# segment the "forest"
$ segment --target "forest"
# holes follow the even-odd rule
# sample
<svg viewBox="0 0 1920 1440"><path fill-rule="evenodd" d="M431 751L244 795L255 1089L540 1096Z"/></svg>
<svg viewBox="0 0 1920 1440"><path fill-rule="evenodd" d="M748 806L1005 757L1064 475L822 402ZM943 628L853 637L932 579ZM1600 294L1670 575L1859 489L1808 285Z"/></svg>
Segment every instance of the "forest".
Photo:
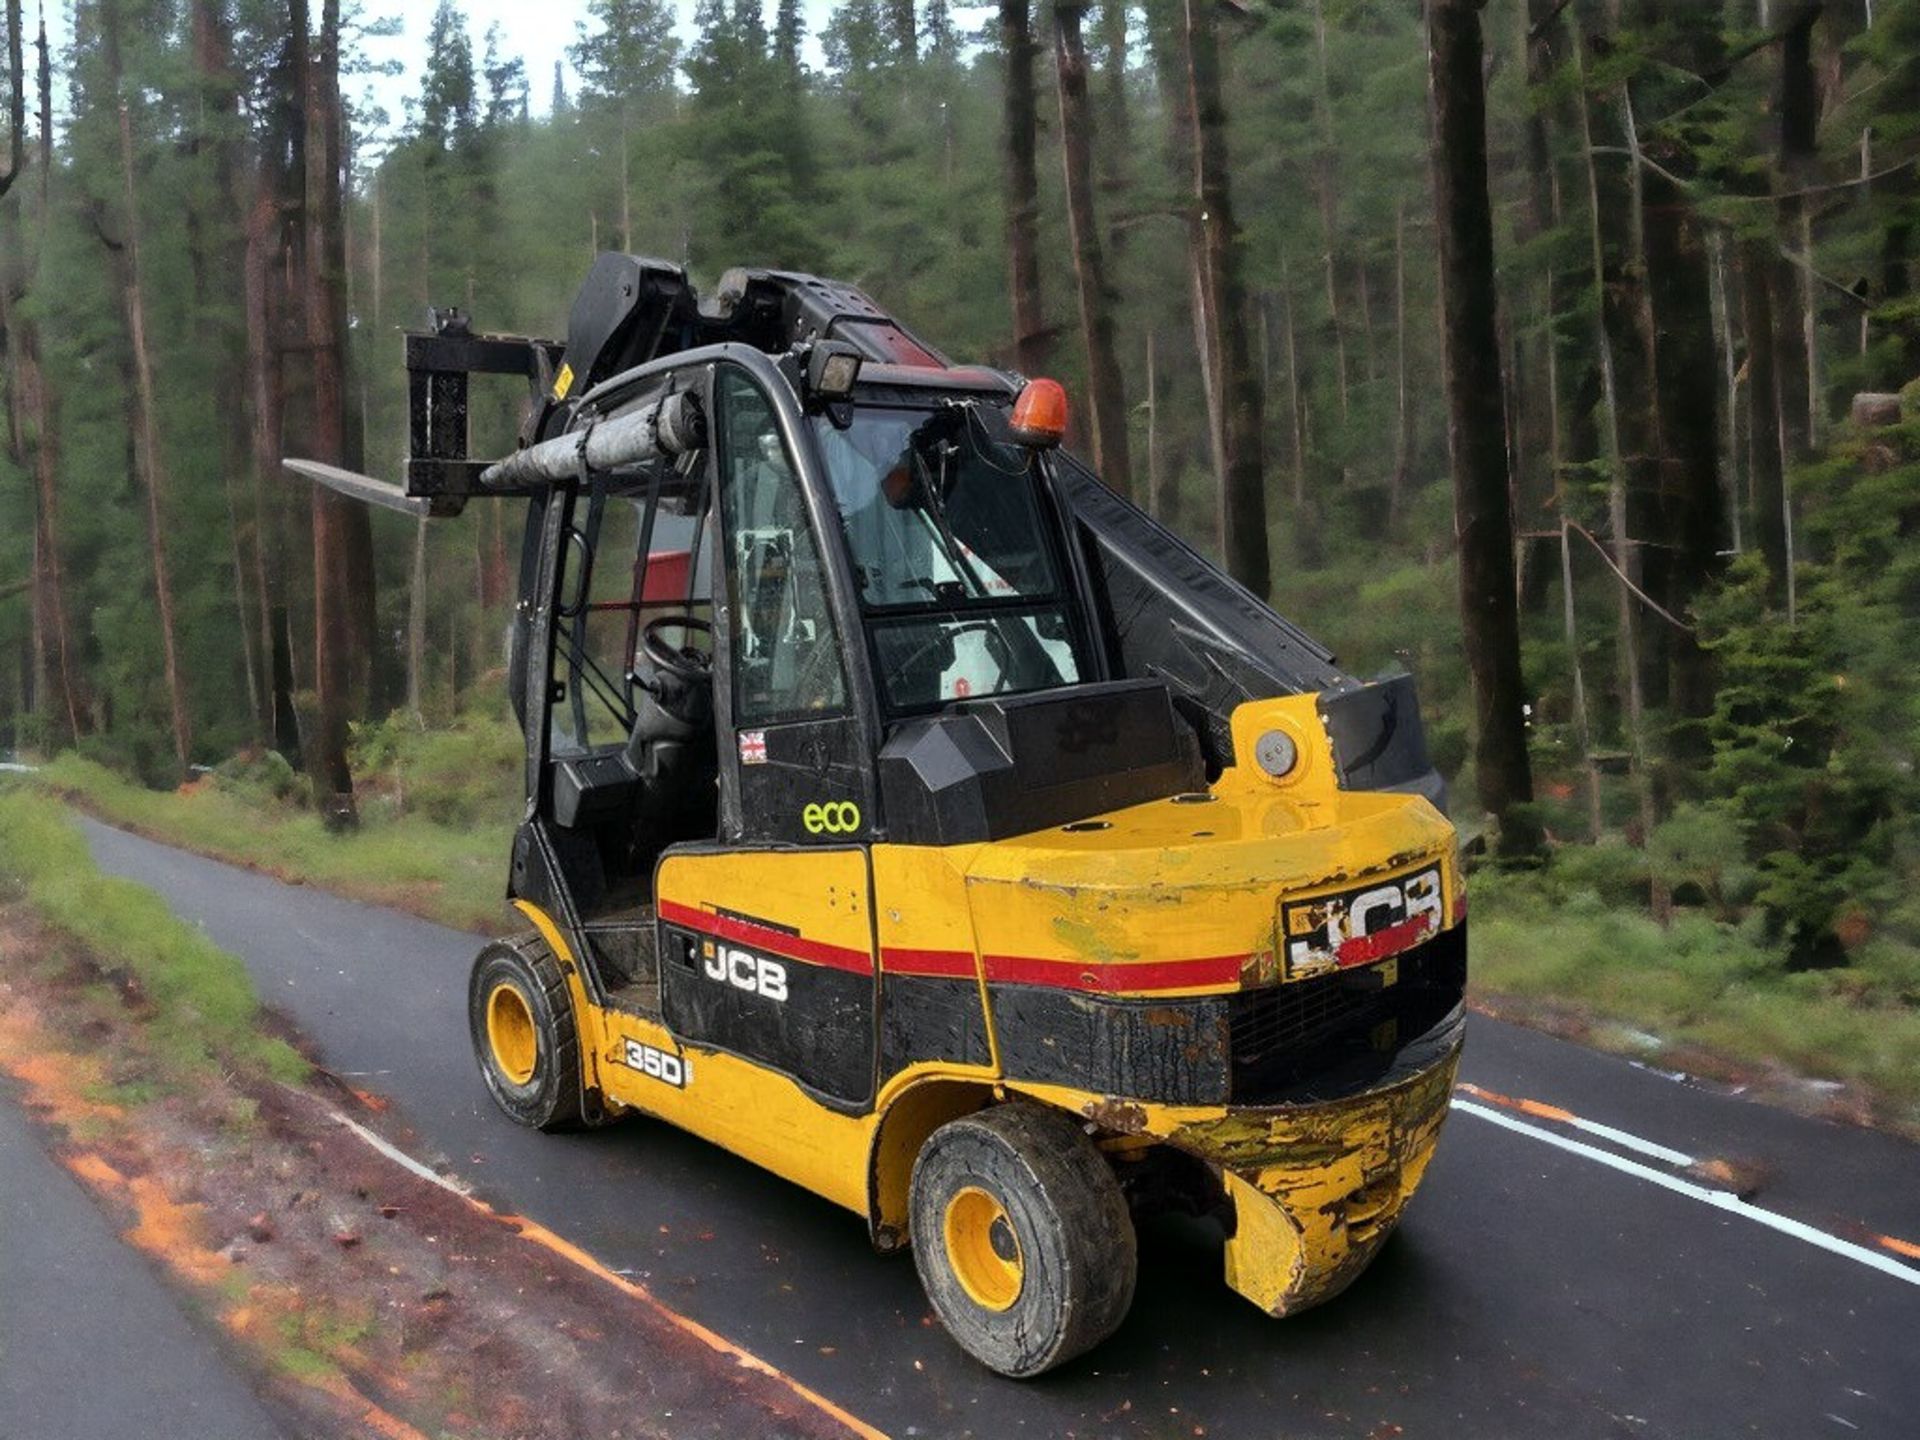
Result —
<svg viewBox="0 0 1920 1440"><path fill-rule="evenodd" d="M699 0L686 41L666 0L588 0L567 60L541 75L441 0L397 116L368 99L368 40L393 31L376 0L71 0L63 49L19 0L6 0L7 106L0 244L7 433L0 457L0 750L77 757L152 787L266 774L286 803L375 822L407 801L390 780L427 739L505 725L501 678L514 537L495 506L434 528L311 494L282 477L283 453L396 475L406 427L400 332L453 305L484 330L555 336L594 253L618 249L683 263L704 287L735 264L800 269L851 280L948 354L1062 379L1073 399L1075 449L1363 674L1412 669L1457 818L1487 860L1479 907L1508 928L1515 986L1574 991L1573 967L1618 960L1610 1003L1633 987L1705 1025L1732 991L1794 995L1911 1025L1920 991L1920 704L1908 671L1920 641L1920 297L1912 288L1920 193L1920 0L1154 0L844 1L814 38L798 0ZM521 415L509 394L475 409L476 450L508 449ZM1541 944L1543 927L1584 925L1580 943Z"/></svg>

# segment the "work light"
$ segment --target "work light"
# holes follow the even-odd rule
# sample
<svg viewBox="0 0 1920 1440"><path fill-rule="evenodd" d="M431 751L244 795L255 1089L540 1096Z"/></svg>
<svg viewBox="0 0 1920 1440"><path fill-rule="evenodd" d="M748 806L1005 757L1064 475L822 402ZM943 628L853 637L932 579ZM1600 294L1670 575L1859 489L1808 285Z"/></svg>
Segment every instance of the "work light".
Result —
<svg viewBox="0 0 1920 1440"><path fill-rule="evenodd" d="M828 403L840 403L850 398L862 365L862 356L850 346L842 342L820 341L812 347L808 356L807 383L809 394L813 399Z"/></svg>

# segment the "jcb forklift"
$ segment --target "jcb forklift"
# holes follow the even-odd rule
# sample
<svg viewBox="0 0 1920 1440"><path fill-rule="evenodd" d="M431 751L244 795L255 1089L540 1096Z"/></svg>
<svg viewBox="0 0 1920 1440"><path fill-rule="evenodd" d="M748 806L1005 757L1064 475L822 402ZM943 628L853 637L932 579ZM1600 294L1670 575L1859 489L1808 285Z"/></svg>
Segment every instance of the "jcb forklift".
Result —
<svg viewBox="0 0 1920 1440"><path fill-rule="evenodd" d="M609 253L595 262L560 343L474 333L457 312L406 338L411 445L403 486L296 460L290 468L351 495L417 515L450 516L483 496L527 505L509 669L513 706L526 735L525 812L513 842L508 895L531 929L485 947L471 974L470 1031L487 1087L511 1119L546 1130L593 1125L636 1111L682 1126L863 1216L880 1251L911 1247L931 1304L961 1347L1002 1375L1032 1377L1091 1348L1122 1323L1136 1285L1135 1215L1171 1205L1220 1218L1228 1285L1276 1317L1335 1296L1368 1265L1421 1180L1445 1115L1461 1042L1466 910L1456 845L1408 676L1366 683L1061 450L1066 399L1054 382L950 363L850 286L794 273L735 269L703 300L677 265ZM475 372L524 376L532 402L517 450L495 463L468 458L468 382Z"/></svg>

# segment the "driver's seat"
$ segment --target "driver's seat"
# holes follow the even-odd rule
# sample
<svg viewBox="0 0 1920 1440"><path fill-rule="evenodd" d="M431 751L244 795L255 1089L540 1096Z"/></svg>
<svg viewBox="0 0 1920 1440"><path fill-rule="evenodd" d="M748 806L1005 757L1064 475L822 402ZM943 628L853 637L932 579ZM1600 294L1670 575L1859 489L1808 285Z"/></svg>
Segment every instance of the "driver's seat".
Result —
<svg viewBox="0 0 1920 1440"><path fill-rule="evenodd" d="M625 748L627 763L641 783L636 837L641 848L656 851L679 840L713 837L717 824L717 751L710 675L697 678L658 667L642 653L634 661L636 719Z"/></svg>

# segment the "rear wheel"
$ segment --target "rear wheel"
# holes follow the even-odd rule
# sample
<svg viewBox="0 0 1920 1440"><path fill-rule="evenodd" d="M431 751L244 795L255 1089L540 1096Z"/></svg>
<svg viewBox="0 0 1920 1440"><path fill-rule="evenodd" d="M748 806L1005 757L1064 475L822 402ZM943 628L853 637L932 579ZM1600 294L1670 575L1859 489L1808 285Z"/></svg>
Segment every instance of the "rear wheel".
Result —
<svg viewBox="0 0 1920 1440"><path fill-rule="evenodd" d="M532 936L490 944L477 958L471 976L469 996L470 1035L483 1076L498 1106L520 1124L543 1130L579 1128L583 1122L581 1060L570 995L559 963L545 943Z"/></svg>
<svg viewBox="0 0 1920 1440"><path fill-rule="evenodd" d="M1136 1241L1128 1209L1112 1170L1078 1123L1065 1113L1015 1102L954 1120L930 1136L916 1160L910 1187L910 1225L915 1259L926 1293L949 1332L967 1353L998 1373L1019 1379L1035 1376L1092 1348L1119 1327L1131 1303L1137 1270Z"/></svg>

